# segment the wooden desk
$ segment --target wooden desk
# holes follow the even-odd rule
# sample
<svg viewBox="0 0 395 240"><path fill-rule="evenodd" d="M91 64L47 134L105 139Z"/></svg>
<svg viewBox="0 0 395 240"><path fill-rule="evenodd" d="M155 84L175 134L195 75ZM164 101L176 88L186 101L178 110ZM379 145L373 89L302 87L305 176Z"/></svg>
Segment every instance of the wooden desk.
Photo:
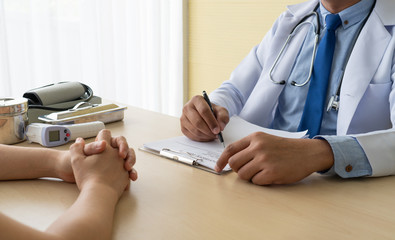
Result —
<svg viewBox="0 0 395 240"><path fill-rule="evenodd" d="M117 207L113 235L115 239L256 239L395 239L395 177L343 180L337 177L325 177L314 174L303 181L294 185L261 187L239 179L235 173L219 176L137 150L146 142L180 135L179 119L135 108L129 107L125 114L124 121L106 125L116 135L125 135L131 146L136 149L137 159L136 169L139 173L139 180L131 184L131 190L124 193ZM57 181L39 180L19 181L0 182L0 211L30 226L43 230L69 207L77 198L78 190L75 185ZM25 142L19 145L26 146L30 145ZM59 149L67 149L66 145Z"/></svg>

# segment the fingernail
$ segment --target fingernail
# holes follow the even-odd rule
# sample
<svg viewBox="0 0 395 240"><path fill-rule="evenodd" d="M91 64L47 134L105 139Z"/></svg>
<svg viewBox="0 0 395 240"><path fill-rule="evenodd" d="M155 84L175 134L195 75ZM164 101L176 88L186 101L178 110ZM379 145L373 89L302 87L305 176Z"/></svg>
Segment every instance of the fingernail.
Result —
<svg viewBox="0 0 395 240"><path fill-rule="evenodd" d="M133 167L131 171L133 176L132 179L133 181L137 180L138 176L138 173L137 172Z"/></svg>
<svg viewBox="0 0 395 240"><path fill-rule="evenodd" d="M216 172L220 172L220 169L216 164L214 168Z"/></svg>
<svg viewBox="0 0 395 240"><path fill-rule="evenodd" d="M221 129L224 129L226 125L224 124L226 123L221 122L220 125L221 125Z"/></svg>
<svg viewBox="0 0 395 240"><path fill-rule="evenodd" d="M82 142L83 139L79 137L74 141L79 143Z"/></svg>
<svg viewBox="0 0 395 240"><path fill-rule="evenodd" d="M218 134L220 131L221 130L217 127L216 126L213 130L214 135L215 134Z"/></svg>

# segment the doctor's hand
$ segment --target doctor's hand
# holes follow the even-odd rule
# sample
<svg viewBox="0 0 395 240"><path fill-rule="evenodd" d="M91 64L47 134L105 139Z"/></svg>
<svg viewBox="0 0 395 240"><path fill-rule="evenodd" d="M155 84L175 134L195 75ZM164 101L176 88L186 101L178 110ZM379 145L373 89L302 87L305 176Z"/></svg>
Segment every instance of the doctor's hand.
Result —
<svg viewBox="0 0 395 240"><path fill-rule="evenodd" d="M327 170L334 164L333 154L330 146L325 140L313 139L292 139L279 137L260 132L256 132L238 141L227 146L217 162L216 171L219 172L228 164L238 175L242 179L250 181L258 185L283 184L290 184L302 180L314 172Z"/></svg>
<svg viewBox="0 0 395 240"><path fill-rule="evenodd" d="M229 114L227 110L223 107L213 104L212 105L215 115L214 116L209 107L209 106L202 96L196 95L189 102L185 104L182 115L180 119L181 129L184 135L193 140L198 141L211 141L217 138L217 134L221 131L223 131L226 125L229 121Z"/></svg>

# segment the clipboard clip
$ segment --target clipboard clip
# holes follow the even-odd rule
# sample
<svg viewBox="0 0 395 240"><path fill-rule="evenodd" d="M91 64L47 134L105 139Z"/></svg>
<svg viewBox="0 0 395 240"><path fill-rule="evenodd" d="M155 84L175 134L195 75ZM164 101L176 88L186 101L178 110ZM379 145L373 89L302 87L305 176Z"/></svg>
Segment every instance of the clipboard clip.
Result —
<svg viewBox="0 0 395 240"><path fill-rule="evenodd" d="M180 151L172 150L168 148L163 148L160 152L159 154L163 156L189 165L199 165L198 162L202 160L201 159L194 157L191 153Z"/></svg>

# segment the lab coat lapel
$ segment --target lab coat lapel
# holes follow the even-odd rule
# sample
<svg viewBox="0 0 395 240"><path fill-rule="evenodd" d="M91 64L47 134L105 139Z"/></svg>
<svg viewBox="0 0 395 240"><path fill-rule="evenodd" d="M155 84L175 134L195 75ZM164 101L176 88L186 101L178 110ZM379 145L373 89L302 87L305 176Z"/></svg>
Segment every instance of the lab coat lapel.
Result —
<svg viewBox="0 0 395 240"><path fill-rule="evenodd" d="M256 107L246 108L241 112L241 116L256 116L256 119L249 119L249 121L264 126L270 126L274 116L274 110L277 106L278 98L282 91L285 85L275 84L270 79L270 69L293 28L307 15L313 11L318 2L317 0L313 0L305 3L289 6L288 8L292 15L285 16L281 22L284 24L278 26L275 36L275 42L269 50L268 58L266 59L265 63L268 67L263 71L257 84L246 104L255 99L253 96L258 95L261 101L265 105L250 104ZM287 47L273 72L272 79L278 81L287 80L291 71L294 62L301 46L309 29L307 26L299 30L289 42ZM251 114L256 111L260 111L262 115Z"/></svg>
<svg viewBox="0 0 395 240"><path fill-rule="evenodd" d="M346 68L341 89L340 100L340 104L338 117L337 130L337 135L346 135L357 107L374 75L378 67L390 40L390 35L383 25L376 11L373 11L370 16L361 32L355 45Z"/></svg>
<svg viewBox="0 0 395 240"><path fill-rule="evenodd" d="M269 50L267 61L267 65L272 66L275 60L285 43L290 34L295 27L304 17L313 12L314 8L318 3L318 0L312 0L304 3L293 5L288 6L288 9L291 14L286 15L281 21L283 23L277 27L275 37L274 35L273 41L275 41ZM307 33L310 27L302 27L290 40L279 62L273 72L273 79L276 79L276 81L287 80L288 77L292 69L293 63ZM305 21L315 21L313 16Z"/></svg>

